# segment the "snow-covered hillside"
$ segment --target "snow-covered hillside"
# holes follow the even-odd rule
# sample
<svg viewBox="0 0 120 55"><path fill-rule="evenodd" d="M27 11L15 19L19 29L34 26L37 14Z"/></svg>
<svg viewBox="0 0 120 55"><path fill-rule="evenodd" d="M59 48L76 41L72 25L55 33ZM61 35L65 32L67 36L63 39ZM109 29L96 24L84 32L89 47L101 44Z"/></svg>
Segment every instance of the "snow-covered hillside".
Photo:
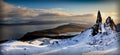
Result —
<svg viewBox="0 0 120 55"><path fill-rule="evenodd" d="M41 45L41 41L37 40L39 41L37 43L36 42L31 43L29 42L25 42L13 40L6 42L2 44L1 44L0 48L1 46L1 53L4 55L34 55L32 54L39 55L63 55L61 54L68 55L73 55L88 54L88 55L91 54L95 53L98 54L102 52L102 51L106 53L104 54L108 54L110 53L114 51L117 51L118 47L118 43L117 39L119 36L120 35L116 32L112 30L108 30L107 33L109 34L101 33L96 34L98 35L92 36L92 29L90 28L79 35L69 39L59 40L54 40L56 41L50 40L54 42L50 42L50 43L43 45ZM110 52L108 51L110 50L112 51ZM113 49L115 50L111 50L111 49ZM116 54L118 53L113 53ZM35 43L37 44L33 44ZM96 52L97 51L99 52Z"/></svg>

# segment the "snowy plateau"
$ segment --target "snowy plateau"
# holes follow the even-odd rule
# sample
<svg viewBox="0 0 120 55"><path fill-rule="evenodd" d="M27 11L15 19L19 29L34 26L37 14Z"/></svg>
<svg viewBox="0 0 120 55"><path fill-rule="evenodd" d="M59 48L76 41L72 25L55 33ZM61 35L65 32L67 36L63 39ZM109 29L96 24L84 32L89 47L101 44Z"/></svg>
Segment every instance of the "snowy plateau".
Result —
<svg viewBox="0 0 120 55"><path fill-rule="evenodd" d="M120 37L120 33L114 30L109 26L105 26L105 24L104 23L100 23L100 27L101 29L99 30L102 30L96 33L98 34L93 35L94 30L94 26L88 29L87 29L80 34L74 37L66 39L61 39L63 40L58 39L54 39L42 38L29 41L24 42L15 40L11 40L3 43L0 45L0 55L120 55L118 51L119 51L119 40L118 38ZM109 23L109 20L108 21Z"/></svg>

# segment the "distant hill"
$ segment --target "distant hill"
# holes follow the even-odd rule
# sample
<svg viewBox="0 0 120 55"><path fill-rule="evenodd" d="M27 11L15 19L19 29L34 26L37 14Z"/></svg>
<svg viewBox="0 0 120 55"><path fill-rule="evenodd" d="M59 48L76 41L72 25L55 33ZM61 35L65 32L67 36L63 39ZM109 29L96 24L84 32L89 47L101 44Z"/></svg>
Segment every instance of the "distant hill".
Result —
<svg viewBox="0 0 120 55"><path fill-rule="evenodd" d="M69 23L69 24L59 26L55 28L51 29L43 30L31 32L26 33L23 37L18 40L29 40L42 37L53 38L65 38L74 37L72 36L49 36L47 35L46 37L46 34L57 34L55 35L69 32L81 32L91 26L92 25L82 24Z"/></svg>
<svg viewBox="0 0 120 55"><path fill-rule="evenodd" d="M89 25L83 24L79 24L72 23L68 24L56 27L57 28L52 29L44 30L40 32L44 33L57 34L59 34L69 32L80 32L88 28L89 27L91 26ZM40 31L35 31L38 32Z"/></svg>
<svg viewBox="0 0 120 55"><path fill-rule="evenodd" d="M2 21L1 20L0 25L4 26L8 25L6 26L19 25L38 25L49 24L53 24L66 23L65 21L32 21L26 20L28 21L24 20L21 20L23 21Z"/></svg>

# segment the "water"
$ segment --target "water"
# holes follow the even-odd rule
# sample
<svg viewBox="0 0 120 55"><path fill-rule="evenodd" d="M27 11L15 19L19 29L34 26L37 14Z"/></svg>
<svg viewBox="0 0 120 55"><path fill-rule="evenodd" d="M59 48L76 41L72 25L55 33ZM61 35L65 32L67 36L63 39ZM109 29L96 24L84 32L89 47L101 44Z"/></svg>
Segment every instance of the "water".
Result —
<svg viewBox="0 0 120 55"><path fill-rule="evenodd" d="M42 25L20 25L14 26L16 25L12 26L0 26L0 30L1 28L0 33L0 40L10 39L14 39L22 37L22 36L28 32L31 32L41 30L54 28L58 26L63 25L63 23L61 24L56 24Z"/></svg>

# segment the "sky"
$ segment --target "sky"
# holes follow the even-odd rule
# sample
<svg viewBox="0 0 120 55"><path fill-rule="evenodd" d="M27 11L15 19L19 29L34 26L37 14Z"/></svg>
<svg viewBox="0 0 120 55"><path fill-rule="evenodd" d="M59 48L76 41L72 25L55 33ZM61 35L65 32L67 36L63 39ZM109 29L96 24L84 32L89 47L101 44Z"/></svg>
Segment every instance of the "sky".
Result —
<svg viewBox="0 0 120 55"><path fill-rule="evenodd" d="M104 0L5 0L5 2L7 2L11 4L18 5L16 6L21 6L30 8L41 9L41 8L44 9L59 8L63 8L63 10L61 11L68 12L76 14L83 13L87 12L100 10L103 11L108 11L106 12L111 11L115 11L116 7L116 3L115 5L116 1L115 3L113 2L108 1ZM108 9L109 8L111 9Z"/></svg>
<svg viewBox="0 0 120 55"><path fill-rule="evenodd" d="M108 18L106 17L110 16L114 19L115 19L119 18L117 16L117 4L115 3L118 3L113 1L107 0L4 0L5 2L13 5L18 6L30 8L35 9L44 9L51 10L51 12L56 11L62 12L74 15L81 15L88 14L92 14L96 16L98 10L100 10L102 14L103 18Z"/></svg>

